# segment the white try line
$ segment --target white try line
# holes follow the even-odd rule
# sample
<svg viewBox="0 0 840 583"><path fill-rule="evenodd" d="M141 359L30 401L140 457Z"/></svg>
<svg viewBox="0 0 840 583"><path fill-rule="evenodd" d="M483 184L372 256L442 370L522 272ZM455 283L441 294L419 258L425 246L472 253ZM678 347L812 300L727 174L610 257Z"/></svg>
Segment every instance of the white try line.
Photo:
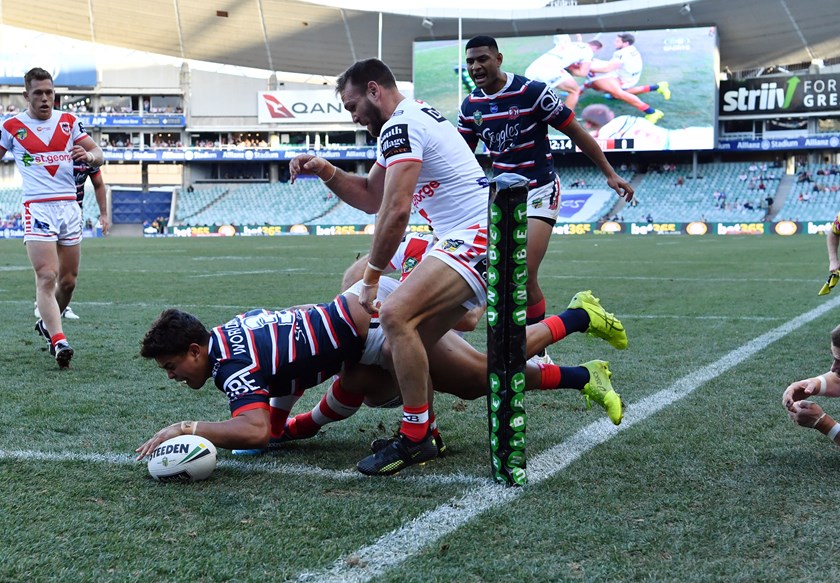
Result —
<svg viewBox="0 0 840 583"><path fill-rule="evenodd" d="M484 512L508 503L528 492L528 488L508 488L492 482L476 487L436 508L424 513L405 525L384 535L369 545L339 559L326 569L298 574L297 582L363 583L381 575L416 555L423 549L457 530ZM583 428L567 440L533 457L528 460L528 483L535 485L555 475L595 447L690 394L705 383L718 377L761 351L771 344L840 305L840 295L739 347L717 360L679 379L670 387L632 404L626 412L622 425L616 427L604 418Z"/></svg>
<svg viewBox="0 0 840 583"><path fill-rule="evenodd" d="M310 465L282 463L264 458L260 460L244 461L223 459L218 462L218 468L247 472L258 472L294 476L304 476L336 480L351 480L360 481L368 479L355 470L331 470ZM103 463L138 467L138 471L145 472L146 461L135 461L135 456L115 453L91 453L83 454L72 452L20 450L0 450L0 459L28 462L38 461ZM489 483L489 479L457 473L447 475L403 476L405 480L424 485L460 485L464 486Z"/></svg>

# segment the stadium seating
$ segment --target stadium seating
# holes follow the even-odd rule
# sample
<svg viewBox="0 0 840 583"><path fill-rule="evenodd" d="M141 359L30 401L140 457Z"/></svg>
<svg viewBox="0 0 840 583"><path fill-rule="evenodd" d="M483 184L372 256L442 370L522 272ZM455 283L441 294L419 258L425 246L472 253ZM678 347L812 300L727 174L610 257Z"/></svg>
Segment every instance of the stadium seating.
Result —
<svg viewBox="0 0 840 583"><path fill-rule="evenodd" d="M836 165L820 164L811 164L801 167L793 186L776 218L778 220L809 221L832 221L840 209L840 174ZM810 181L800 181L800 177L804 177L806 171L810 176Z"/></svg>
<svg viewBox="0 0 840 583"><path fill-rule="evenodd" d="M675 170L664 172L647 172L636 190L638 204L634 206L627 205L618 213L627 222L644 222L649 214L657 222L689 222L704 219L708 222L757 222L763 220L767 212L765 198L775 195L784 171L780 168L772 168L747 162L733 163L712 163L698 165L698 178L692 178L692 167L685 165L678 165ZM765 185L764 191L757 188L760 181ZM681 185L676 185L680 176L685 182ZM752 204L753 209L745 208L744 203ZM714 193L722 193L724 198L716 197Z"/></svg>

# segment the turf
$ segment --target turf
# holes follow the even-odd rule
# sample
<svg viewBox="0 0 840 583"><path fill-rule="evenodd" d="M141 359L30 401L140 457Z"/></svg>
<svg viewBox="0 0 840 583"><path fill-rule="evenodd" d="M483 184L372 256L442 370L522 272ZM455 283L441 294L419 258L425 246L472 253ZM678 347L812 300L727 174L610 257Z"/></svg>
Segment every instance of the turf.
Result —
<svg viewBox="0 0 840 583"><path fill-rule="evenodd" d="M392 544L389 534L447 503L458 501L452 512L475 504L490 475L485 402L438 397L439 422L449 448L448 456L390 479L364 478L353 469L373 438L388 435L397 425L397 412L364 409L351 419L271 455L242 461L221 450L219 467L208 481L192 485L156 484L143 464L130 461L133 449L164 425L185 419L223 420L229 415L224 396L210 385L197 392L182 388L137 354L140 339L155 316L167 306L182 307L214 326L242 310L332 299L345 267L370 246L369 236L162 240L114 239L86 241L74 308L81 318L64 326L77 354L69 371L59 371L32 330L33 277L20 241L0 241L0 309L3 315L0 427L0 581L228 581L305 580L369 580L361 548ZM626 324L631 346L622 353L597 340L576 334L548 350L558 364L575 364L595 358L610 360L615 385L627 404L627 427L489 510L429 542L372 578L376 581L806 581L840 579L832 533L840 507L832 484L840 467L840 451L818 433L791 425L780 403L781 392L791 381L826 371L830 365L829 332L837 323L831 311L788 333L731 368L721 364L723 356L834 298L816 296L825 272L824 241L816 237L592 237L555 237L540 273L551 313L561 311L576 291L590 288ZM573 393L541 392L527 394L529 461L555 447L565 453L575 435L605 417ZM709 364L720 367L720 374L659 412L632 423L645 401ZM324 387L309 390L297 410L313 406ZM468 337L483 347L483 329ZM835 403L827 402L829 414L840 415Z"/></svg>

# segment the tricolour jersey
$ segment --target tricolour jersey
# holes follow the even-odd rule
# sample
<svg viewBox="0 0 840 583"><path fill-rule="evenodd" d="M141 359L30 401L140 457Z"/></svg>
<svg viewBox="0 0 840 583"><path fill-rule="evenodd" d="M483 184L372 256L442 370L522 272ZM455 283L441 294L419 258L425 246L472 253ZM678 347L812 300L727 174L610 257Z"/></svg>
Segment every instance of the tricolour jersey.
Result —
<svg viewBox="0 0 840 583"><path fill-rule="evenodd" d="M41 120L33 118L26 111L4 121L0 127L0 146L13 154L23 180L23 202L54 200L76 200L76 184L73 173L73 161L71 154L73 146L88 135L77 118L71 113L54 110L49 120Z"/></svg>
<svg viewBox="0 0 840 583"><path fill-rule="evenodd" d="M509 172L518 174L528 178L530 187L540 186L554 181L554 165L548 135L548 125L562 131L574 118L574 113L566 108L554 92L544 83L507 73L507 82L499 92L489 96L478 88L463 101L460 112L458 130L471 149L475 149L479 140L485 143L493 161L494 174Z"/></svg>
<svg viewBox="0 0 840 583"><path fill-rule="evenodd" d="M74 177L76 188L76 199L79 205L82 206L85 194L85 184L88 178L101 172L100 168L92 166L84 162L76 162L73 167Z"/></svg>
<svg viewBox="0 0 840 583"><path fill-rule="evenodd" d="M225 324L212 329L209 350L213 378L217 387L227 395L233 417L252 408L269 409L269 398L299 393L328 379L339 372L346 361L358 361L365 346L350 315L346 299L339 295L333 302L304 308L292 308L280 311L258 309L236 316Z"/></svg>
<svg viewBox="0 0 840 583"><path fill-rule="evenodd" d="M422 165L413 197L413 206L430 225L439 237L444 237L446 233L471 227L486 224L489 193L489 182L472 152L460 138L454 126L442 115L426 103L405 99L399 104L389 120L383 126L379 138L377 163L387 169L404 162L420 162Z"/></svg>

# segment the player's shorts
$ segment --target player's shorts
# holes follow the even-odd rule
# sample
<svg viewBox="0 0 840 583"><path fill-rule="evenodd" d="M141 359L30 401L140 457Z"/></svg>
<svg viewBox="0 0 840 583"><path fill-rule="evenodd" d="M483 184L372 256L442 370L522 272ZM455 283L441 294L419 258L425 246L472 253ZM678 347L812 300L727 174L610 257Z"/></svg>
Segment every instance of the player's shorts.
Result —
<svg viewBox="0 0 840 583"><path fill-rule="evenodd" d="M468 310L486 304L487 294L486 278L487 229L483 227L474 227L466 229L449 232L437 242L428 254L442 261L457 272L465 281L473 292L475 296L462 305Z"/></svg>
<svg viewBox="0 0 840 583"><path fill-rule="evenodd" d="M385 273L400 272L400 281L404 280L408 275L421 260L432 246L435 238L433 233L408 233L403 238Z"/></svg>
<svg viewBox="0 0 840 583"><path fill-rule="evenodd" d="M574 78L570 75L563 65L563 61L550 54L546 54L537 58L526 70L524 76L530 79L541 81L550 87L555 87L559 84L570 79L574 82Z"/></svg>
<svg viewBox="0 0 840 583"><path fill-rule="evenodd" d="M365 365L376 365L386 369L391 368L388 361L385 357L382 350L385 340L385 336L379 322L378 316L374 315L371 319L362 355L359 360L359 363ZM379 286L377 292L377 300L383 301L398 287L399 283L397 280L387 277L382 277L379 281ZM344 294L353 294L357 296L361 293L362 285L361 280L351 286Z"/></svg>
<svg viewBox="0 0 840 583"><path fill-rule="evenodd" d="M554 225L559 214L561 194L560 193L560 183L559 179L556 175L553 181L543 185L530 189L528 195L528 205L527 214L528 218L541 218Z"/></svg>
<svg viewBox="0 0 840 583"><path fill-rule="evenodd" d="M83 223L81 209L75 200L63 200L46 202L32 201L24 203L24 243L31 241L55 242L63 246L73 246L81 243Z"/></svg>
<svg viewBox="0 0 840 583"><path fill-rule="evenodd" d="M617 78L622 89L626 89L637 85L641 77L641 73L629 75L623 75L618 71L609 71L611 72L599 73L592 73L588 79L586 84L588 87L591 83L600 79Z"/></svg>

